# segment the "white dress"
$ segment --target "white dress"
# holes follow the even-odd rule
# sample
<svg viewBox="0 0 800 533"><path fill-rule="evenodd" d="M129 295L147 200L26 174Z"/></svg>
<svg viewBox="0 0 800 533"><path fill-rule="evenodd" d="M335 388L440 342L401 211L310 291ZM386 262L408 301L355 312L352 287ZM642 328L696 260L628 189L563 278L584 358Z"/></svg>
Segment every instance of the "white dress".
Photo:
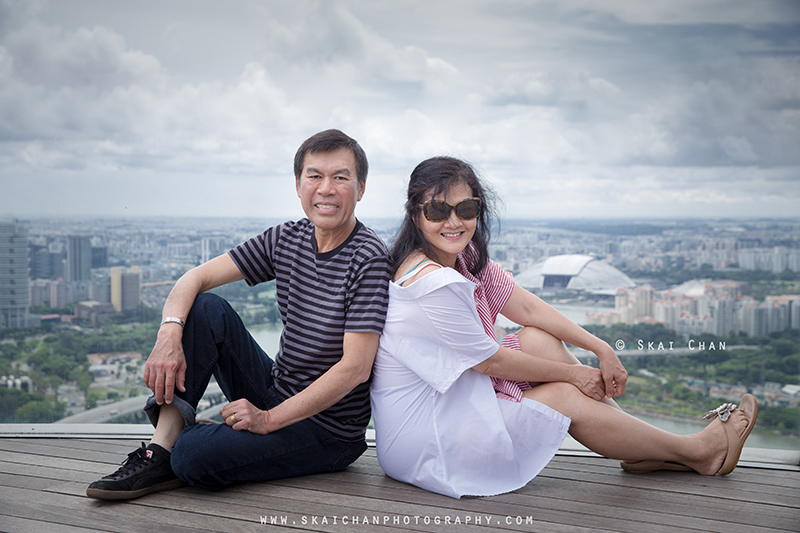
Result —
<svg viewBox="0 0 800 533"><path fill-rule="evenodd" d="M381 467L392 478L452 497L496 495L521 488L536 476L552 458L565 438L570 422L568 418L541 403L527 399L517 402L497 398L490 378L470 368L496 353L498 346L485 332L475 307L473 292L477 286L453 269L441 268L422 277L407 287L399 285L406 277L389 285L390 300L386 323L376 358L370 395L376 432L377 454Z"/></svg>

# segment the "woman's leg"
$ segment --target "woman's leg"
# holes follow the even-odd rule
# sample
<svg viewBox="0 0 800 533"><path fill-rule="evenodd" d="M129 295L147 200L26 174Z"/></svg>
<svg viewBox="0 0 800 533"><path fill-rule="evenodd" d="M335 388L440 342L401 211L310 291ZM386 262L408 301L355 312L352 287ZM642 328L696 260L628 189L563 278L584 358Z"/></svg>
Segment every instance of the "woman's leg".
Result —
<svg viewBox="0 0 800 533"><path fill-rule="evenodd" d="M568 364L580 364L577 358L568 350L563 342L544 330L534 327L528 326L523 328L517 333L522 351L538 357L561 362Z"/></svg>
<svg viewBox="0 0 800 533"><path fill-rule="evenodd" d="M563 342L549 333L536 327L527 326L521 329L518 333L519 342L523 353L527 353L541 358L561 362L568 364L581 364L579 360L568 350ZM614 407L620 408L613 399L605 397L602 402ZM536 387L537 383L530 383Z"/></svg>
<svg viewBox="0 0 800 533"><path fill-rule="evenodd" d="M571 419L570 434L579 442L595 452L607 457L626 461L659 460L674 462L686 465L702 474L713 475L720 469L728 451L728 440L721 422L717 417L700 433L683 436L666 432L625 413L620 409L587 397L571 384L560 382L542 384L524 392L525 397L541 402ZM741 410L735 410L725 424L732 424L740 436L749 422Z"/></svg>

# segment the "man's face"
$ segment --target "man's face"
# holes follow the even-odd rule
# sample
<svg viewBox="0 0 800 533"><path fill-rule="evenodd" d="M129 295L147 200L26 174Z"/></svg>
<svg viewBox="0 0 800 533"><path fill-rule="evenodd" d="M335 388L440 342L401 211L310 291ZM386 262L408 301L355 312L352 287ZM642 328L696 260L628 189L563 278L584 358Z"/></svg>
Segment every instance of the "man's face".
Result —
<svg viewBox="0 0 800 533"><path fill-rule="evenodd" d="M296 180L297 193L306 216L314 223L318 230L332 231L352 229L355 222L354 212L356 204L361 198L365 189L365 181L359 187L357 176L355 159L352 151L346 148L342 148L326 152L306 153L302 173Z"/></svg>

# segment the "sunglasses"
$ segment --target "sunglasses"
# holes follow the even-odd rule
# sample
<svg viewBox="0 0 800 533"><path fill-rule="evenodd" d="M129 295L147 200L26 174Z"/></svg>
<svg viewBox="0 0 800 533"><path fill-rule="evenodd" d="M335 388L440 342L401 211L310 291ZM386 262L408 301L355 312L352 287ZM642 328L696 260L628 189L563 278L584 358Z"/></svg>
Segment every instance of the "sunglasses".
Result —
<svg viewBox="0 0 800 533"><path fill-rule="evenodd" d="M466 198L455 205L451 205L441 200L430 200L420 205L426 219L432 222L440 222L449 218L451 211L455 208L456 215L463 220L472 220L479 216L481 209L481 203L480 198Z"/></svg>

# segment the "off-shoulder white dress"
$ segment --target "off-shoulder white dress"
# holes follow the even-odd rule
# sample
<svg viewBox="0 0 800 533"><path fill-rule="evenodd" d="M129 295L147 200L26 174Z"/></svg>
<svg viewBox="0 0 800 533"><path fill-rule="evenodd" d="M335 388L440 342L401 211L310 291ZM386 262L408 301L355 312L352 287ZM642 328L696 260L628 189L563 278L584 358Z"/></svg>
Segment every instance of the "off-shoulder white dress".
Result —
<svg viewBox="0 0 800 533"><path fill-rule="evenodd" d="M477 286L452 268L439 268L405 287L400 285L409 275L389 285L390 304L373 371L371 401L376 433L377 454L381 467L392 478L452 497L496 495L521 488L534 478L552 458L565 438L570 422L568 418L541 403L525 398L518 402L496 393L490 378L470 368L494 354L499 349L496 341L486 333L476 310L474 295Z"/></svg>

